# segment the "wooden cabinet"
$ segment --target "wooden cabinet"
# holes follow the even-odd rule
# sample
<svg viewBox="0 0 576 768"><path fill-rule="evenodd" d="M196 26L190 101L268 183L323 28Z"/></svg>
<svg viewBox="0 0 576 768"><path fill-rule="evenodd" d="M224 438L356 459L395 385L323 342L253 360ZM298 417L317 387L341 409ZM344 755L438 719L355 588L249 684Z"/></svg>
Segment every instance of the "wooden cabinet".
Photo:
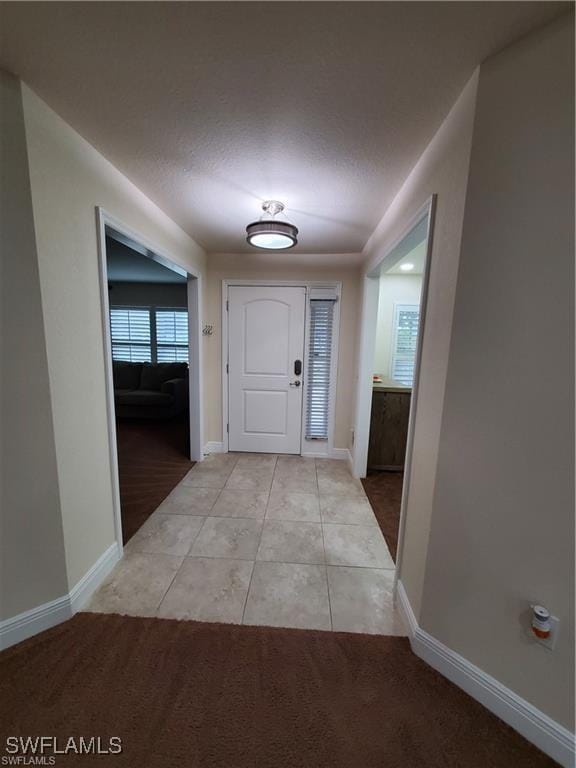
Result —
<svg viewBox="0 0 576 768"><path fill-rule="evenodd" d="M403 470L404 466L411 396L411 391L392 391L381 388L374 388L373 392L368 457L368 468L384 470Z"/></svg>

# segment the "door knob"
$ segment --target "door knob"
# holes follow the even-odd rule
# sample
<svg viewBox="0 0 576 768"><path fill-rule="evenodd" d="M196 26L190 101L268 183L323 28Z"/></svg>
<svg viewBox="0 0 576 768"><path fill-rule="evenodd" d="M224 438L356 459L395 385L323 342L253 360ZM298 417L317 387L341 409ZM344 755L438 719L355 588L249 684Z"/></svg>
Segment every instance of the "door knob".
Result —
<svg viewBox="0 0 576 768"><path fill-rule="evenodd" d="M297 380L293 382L290 382L290 386L293 387L299 387L301 386L301 382L298 380Z"/></svg>

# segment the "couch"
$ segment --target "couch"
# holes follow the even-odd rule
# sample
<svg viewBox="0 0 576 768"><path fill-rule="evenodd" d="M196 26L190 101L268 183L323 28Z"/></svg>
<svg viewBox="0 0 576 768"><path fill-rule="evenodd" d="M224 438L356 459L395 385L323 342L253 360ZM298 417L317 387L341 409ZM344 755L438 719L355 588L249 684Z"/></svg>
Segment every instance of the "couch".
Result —
<svg viewBox="0 0 576 768"><path fill-rule="evenodd" d="M188 365L184 363L137 363L118 361L113 361L114 398L117 418L123 419L170 419L188 410Z"/></svg>

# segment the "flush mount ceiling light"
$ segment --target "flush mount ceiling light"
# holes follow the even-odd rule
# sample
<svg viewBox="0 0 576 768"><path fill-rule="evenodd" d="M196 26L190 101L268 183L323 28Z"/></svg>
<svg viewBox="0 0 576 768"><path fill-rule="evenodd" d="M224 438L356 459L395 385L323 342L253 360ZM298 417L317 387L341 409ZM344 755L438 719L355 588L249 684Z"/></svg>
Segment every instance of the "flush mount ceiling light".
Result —
<svg viewBox="0 0 576 768"><path fill-rule="evenodd" d="M265 201L262 205L264 214L260 220L246 226L247 242L256 248L275 250L289 249L297 244L298 228L286 221L277 220L274 218L277 214L282 213L285 207L283 203L276 201Z"/></svg>
<svg viewBox="0 0 576 768"><path fill-rule="evenodd" d="M408 271L412 271L414 268L414 264L410 263L405 263L400 266L400 268L401 270L406 272Z"/></svg>

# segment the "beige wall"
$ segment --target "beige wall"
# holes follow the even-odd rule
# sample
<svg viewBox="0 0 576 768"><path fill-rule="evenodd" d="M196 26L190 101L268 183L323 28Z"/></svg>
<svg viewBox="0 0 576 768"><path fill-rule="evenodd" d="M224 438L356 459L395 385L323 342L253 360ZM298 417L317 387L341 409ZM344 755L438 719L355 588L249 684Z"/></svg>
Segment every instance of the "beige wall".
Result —
<svg viewBox="0 0 576 768"><path fill-rule="evenodd" d="M165 215L130 182L62 120L28 88L23 86L23 97L41 293L42 298L61 505L69 586L73 586L115 540L114 531L105 398L105 382L97 254L95 206L103 206L107 212L144 237L182 265L204 270L205 255L201 248Z"/></svg>
<svg viewBox="0 0 576 768"><path fill-rule="evenodd" d="M574 72L573 17L567 16L489 60L481 67L471 161L431 526L420 621L423 628L569 729L574 727L574 372L573 301L574 273ZM561 621L557 645L553 653L528 638L526 612L531 600L545 604Z"/></svg>
<svg viewBox="0 0 576 768"><path fill-rule="evenodd" d="M405 537L400 576L415 614L419 619L431 514L451 330L471 143L477 83L477 73L468 84L413 170L367 245L365 272L370 272L411 224L414 216L433 193L438 194L430 272L427 315L422 348L422 359L413 452L413 468L408 494Z"/></svg>
<svg viewBox="0 0 576 768"><path fill-rule="evenodd" d="M395 304L419 304L422 281L422 275L395 275L383 274L380 278L376 335L373 372L387 376L391 376L392 346L392 340L394 321Z"/></svg>
<svg viewBox="0 0 576 768"><path fill-rule="evenodd" d="M50 394L35 238L20 84L17 80L0 72L0 159L2 170L0 183L1 261L0 302L1 381L0 386L1 430L1 479L0 534L2 549L0 577L0 619L5 619L60 597L68 591Z"/></svg>
<svg viewBox="0 0 576 768"><path fill-rule="evenodd" d="M353 410L353 372L355 364L355 341L358 310L360 276L358 268L303 265L291 265L292 257L280 254L267 255L268 260L274 259L274 266L265 262L259 254L211 254L209 258L206 303L204 313L205 322L215 326L212 337L205 337L205 394L207 402L205 429L206 441L222 441L221 350L221 315L222 299L221 284L223 279L286 280L342 281L342 294L340 312L340 331L335 426L334 448L347 448L350 444ZM310 261L319 259L311 256ZM299 253L299 261L303 258Z"/></svg>

